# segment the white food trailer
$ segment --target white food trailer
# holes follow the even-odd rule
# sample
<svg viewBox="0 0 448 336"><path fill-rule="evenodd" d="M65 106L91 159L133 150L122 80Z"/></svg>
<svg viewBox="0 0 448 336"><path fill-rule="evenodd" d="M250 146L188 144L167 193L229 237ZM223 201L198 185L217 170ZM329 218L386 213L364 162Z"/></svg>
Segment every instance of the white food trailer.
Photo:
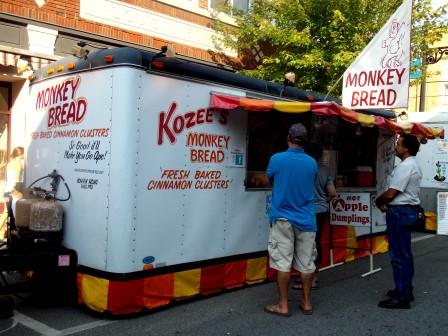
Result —
<svg viewBox="0 0 448 336"><path fill-rule="evenodd" d="M268 228L266 210L269 205L270 187L264 183L258 184L256 176L263 174L269 155L285 146L284 138L288 125L301 120L310 128L327 116L321 110L328 105L328 111L335 111L336 103L311 106L309 93L291 87L249 78L211 67L130 48L119 48L94 52L84 58L68 57L36 72L31 81L31 105L27 114L26 179L28 184L56 169L65 179L71 191L71 199L64 203L64 244L78 253L78 301L95 311L113 314L127 314L168 304L173 301L271 279L274 274L268 267L266 255ZM376 190L378 176L384 176L391 167L390 152L393 148L394 128L383 127L391 113L383 115L365 115L339 108L350 119L339 118L337 113L328 114L329 127L334 136L337 132L336 124L344 123L345 130L352 126L360 144L363 131L371 132L370 128L357 129L360 124L371 126L381 119L383 129L375 131L376 140L368 145L376 150L367 155L374 166L375 177L366 185L370 194ZM308 101L307 110L302 106L297 112L312 111L316 113L279 113L249 112L250 107L210 103L220 96L245 99L249 97L291 102ZM342 259L350 259L354 256L343 255ZM377 231L385 231L379 224Z"/></svg>

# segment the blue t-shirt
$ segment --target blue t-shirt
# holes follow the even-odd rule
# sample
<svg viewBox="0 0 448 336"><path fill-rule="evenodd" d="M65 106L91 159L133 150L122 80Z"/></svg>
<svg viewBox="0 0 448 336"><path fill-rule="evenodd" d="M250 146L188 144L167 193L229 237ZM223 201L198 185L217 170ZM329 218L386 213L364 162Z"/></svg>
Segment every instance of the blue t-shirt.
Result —
<svg viewBox="0 0 448 336"><path fill-rule="evenodd" d="M280 218L284 218L291 222L295 227L303 231L315 232L316 230L314 195L314 188L318 168L315 160L310 156L304 153L303 148L289 148L287 151L275 154L271 158L267 170L267 176L273 182L272 197L272 202L269 215L271 223L276 219Z"/></svg>

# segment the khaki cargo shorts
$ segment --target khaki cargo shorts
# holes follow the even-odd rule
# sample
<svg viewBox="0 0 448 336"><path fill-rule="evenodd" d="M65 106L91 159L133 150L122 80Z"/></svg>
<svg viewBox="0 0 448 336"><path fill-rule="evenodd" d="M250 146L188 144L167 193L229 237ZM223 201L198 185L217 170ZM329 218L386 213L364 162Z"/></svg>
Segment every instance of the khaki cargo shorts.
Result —
<svg viewBox="0 0 448 336"><path fill-rule="evenodd" d="M315 266L314 261L317 255L315 243L315 232L307 232L296 229L288 220L276 220L272 225L270 231L268 245L268 249L270 260L270 267L279 271L286 272L290 272L292 266L301 273L313 273L316 267Z"/></svg>

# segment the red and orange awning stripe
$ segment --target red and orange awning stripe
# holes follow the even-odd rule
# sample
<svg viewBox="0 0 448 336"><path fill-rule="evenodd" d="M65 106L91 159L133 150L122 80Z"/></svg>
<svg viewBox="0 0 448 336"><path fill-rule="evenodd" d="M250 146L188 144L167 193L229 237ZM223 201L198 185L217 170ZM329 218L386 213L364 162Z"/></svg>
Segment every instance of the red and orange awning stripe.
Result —
<svg viewBox="0 0 448 336"><path fill-rule="evenodd" d="M422 138L431 139L440 138L444 138L444 132L443 128L431 128L419 123L398 123L380 116L368 115L351 110L340 105L334 102L296 102L267 100L217 94L213 93L211 96L211 106L216 108L227 109L235 109L240 107L248 111L269 111L274 110L285 113L297 113L312 112L317 115L322 116L337 116L348 122L357 123L364 127L372 127L376 126L380 128L387 129L395 133L410 133Z"/></svg>

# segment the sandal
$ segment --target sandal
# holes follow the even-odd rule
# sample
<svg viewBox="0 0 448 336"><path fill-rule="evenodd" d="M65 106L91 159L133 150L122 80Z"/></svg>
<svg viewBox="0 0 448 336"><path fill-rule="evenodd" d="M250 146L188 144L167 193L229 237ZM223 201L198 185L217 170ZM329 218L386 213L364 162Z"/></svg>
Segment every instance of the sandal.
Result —
<svg viewBox="0 0 448 336"><path fill-rule="evenodd" d="M278 306L276 305L270 305L263 308L266 313L277 315L283 317L288 317L292 316L291 313L287 312L286 313L280 312Z"/></svg>
<svg viewBox="0 0 448 336"><path fill-rule="evenodd" d="M313 310L312 308L308 309L305 309L300 303L299 308L305 316L306 315L311 315L313 314Z"/></svg>

